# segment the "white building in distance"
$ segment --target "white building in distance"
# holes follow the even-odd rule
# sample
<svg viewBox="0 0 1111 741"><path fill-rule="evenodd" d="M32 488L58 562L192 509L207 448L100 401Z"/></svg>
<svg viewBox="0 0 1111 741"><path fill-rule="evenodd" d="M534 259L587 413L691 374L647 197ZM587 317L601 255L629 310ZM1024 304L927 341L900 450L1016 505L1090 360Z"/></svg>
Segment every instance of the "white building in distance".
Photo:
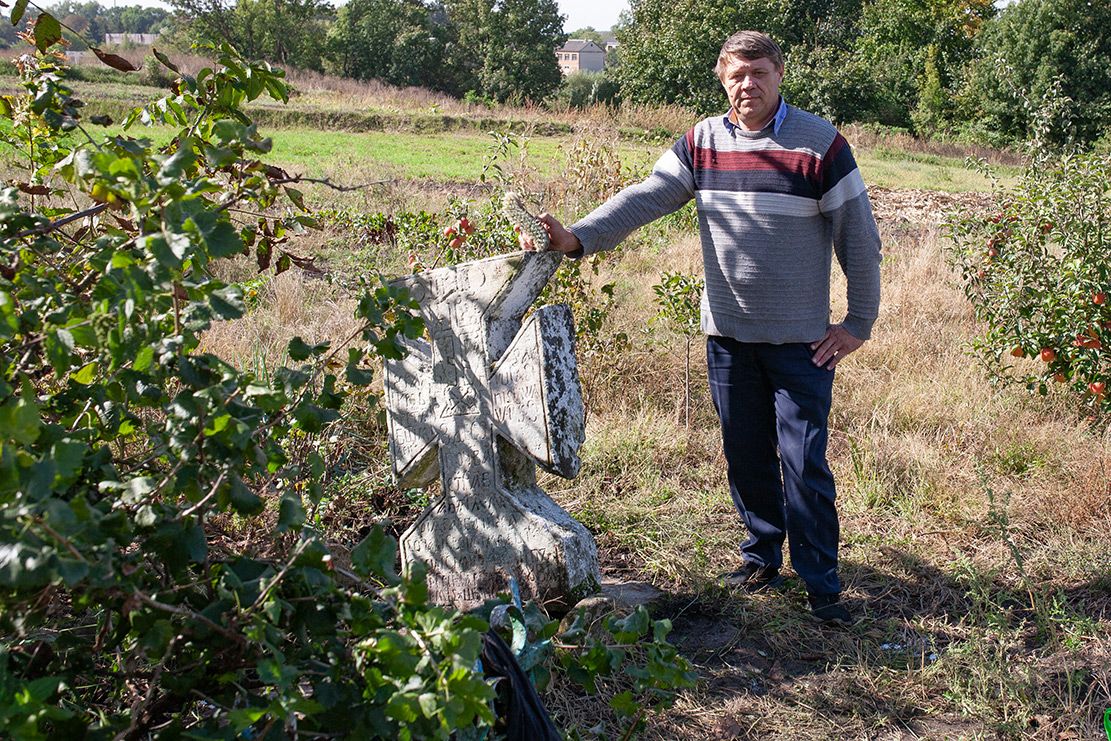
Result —
<svg viewBox="0 0 1111 741"><path fill-rule="evenodd" d="M604 70L606 51L592 41L580 39L569 39L563 46L556 50L557 61L564 76L581 71L599 71Z"/></svg>

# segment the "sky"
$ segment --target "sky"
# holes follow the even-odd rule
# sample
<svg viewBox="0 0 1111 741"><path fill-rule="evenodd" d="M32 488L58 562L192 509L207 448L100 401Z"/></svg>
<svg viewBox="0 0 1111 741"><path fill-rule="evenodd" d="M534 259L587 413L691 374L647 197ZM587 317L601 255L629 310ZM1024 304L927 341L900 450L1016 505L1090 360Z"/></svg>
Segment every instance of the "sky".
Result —
<svg viewBox="0 0 1111 741"><path fill-rule="evenodd" d="M590 26L599 31L607 31L617 23L620 12L627 9L628 4L626 0L557 0L561 12L566 18L564 27L567 32Z"/></svg>

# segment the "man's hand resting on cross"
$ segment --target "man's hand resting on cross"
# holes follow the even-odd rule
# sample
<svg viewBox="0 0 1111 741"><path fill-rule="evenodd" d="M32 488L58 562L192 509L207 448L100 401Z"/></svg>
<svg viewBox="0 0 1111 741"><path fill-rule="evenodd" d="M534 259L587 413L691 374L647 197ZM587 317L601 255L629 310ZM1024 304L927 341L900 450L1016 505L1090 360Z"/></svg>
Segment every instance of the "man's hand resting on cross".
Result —
<svg viewBox="0 0 1111 741"><path fill-rule="evenodd" d="M575 252L583 248L577 237L551 214L544 213L537 218L549 235L550 241L549 249L566 254ZM535 251L536 247L529 235L518 227L515 227L521 247L528 251Z"/></svg>

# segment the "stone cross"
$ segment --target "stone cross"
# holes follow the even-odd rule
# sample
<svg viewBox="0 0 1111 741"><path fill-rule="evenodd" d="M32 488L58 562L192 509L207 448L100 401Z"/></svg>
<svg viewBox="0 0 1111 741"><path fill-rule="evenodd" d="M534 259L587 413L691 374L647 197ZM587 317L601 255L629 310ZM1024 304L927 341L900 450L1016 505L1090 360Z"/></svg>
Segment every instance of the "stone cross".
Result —
<svg viewBox="0 0 1111 741"><path fill-rule="evenodd" d="M504 255L421 273L399 280L420 304L430 340L410 341L407 357L384 364L389 446L394 475L403 486L426 486L439 476L443 492L401 537L402 560L425 562L432 601L468 609L509 588L509 578L516 578L524 598L536 598L558 609L571 607L580 597L596 592L600 583L596 547L590 534L536 485L534 465L567 478L575 477L581 465L576 453L584 439L584 413L573 346L574 331L570 310L565 306L545 306L534 311L522 327L522 319L560 263L560 254L523 252Z"/></svg>

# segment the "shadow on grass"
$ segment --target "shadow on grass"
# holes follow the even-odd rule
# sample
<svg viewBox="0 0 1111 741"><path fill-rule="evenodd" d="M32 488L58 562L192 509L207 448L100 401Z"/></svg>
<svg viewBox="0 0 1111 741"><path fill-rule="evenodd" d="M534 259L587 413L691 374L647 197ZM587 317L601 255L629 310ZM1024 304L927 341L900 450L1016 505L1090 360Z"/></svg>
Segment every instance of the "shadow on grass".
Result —
<svg viewBox="0 0 1111 741"><path fill-rule="evenodd" d="M753 595L712 585L694 593L670 595L656 603L652 614L673 620L672 640L695 665L703 679L697 704L712 707L711 737L738 738L764 736L871 738L1023 737L1093 729L1110 701L1104 621L1111 615L1111 578L1102 577L1065 589L1046 584L1031 597L999 573L946 571L908 551L886 547L882 567L842 559L843 597L856 622L847 628L821 626L809 616L804 585L794 576L781 589ZM674 728L698 720L698 714L675 710L665 725Z"/></svg>

